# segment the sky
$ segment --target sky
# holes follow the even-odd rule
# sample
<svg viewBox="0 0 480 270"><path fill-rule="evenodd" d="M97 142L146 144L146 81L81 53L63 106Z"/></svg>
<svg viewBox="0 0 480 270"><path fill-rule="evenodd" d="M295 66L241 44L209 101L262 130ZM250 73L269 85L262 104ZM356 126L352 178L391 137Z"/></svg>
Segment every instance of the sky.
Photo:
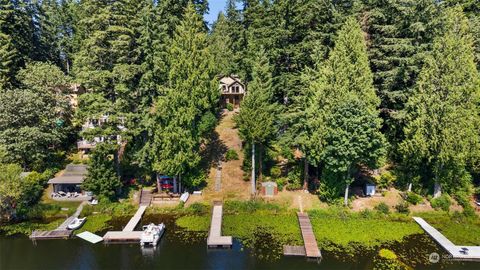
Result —
<svg viewBox="0 0 480 270"><path fill-rule="evenodd" d="M205 20L210 24L212 24L217 18L220 11L225 10L225 8L227 0L210 0L208 1L209 5L209 14L206 14L205 16Z"/></svg>

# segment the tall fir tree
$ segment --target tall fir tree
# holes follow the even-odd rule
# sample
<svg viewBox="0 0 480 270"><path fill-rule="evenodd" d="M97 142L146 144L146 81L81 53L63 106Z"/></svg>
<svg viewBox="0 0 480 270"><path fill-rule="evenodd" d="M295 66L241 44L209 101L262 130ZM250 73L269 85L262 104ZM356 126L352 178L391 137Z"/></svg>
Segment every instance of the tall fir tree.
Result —
<svg viewBox="0 0 480 270"><path fill-rule="evenodd" d="M164 95L159 97L152 110L149 128L149 139L143 150L144 160L150 160L154 171L158 173L182 177L182 182L189 186L198 184L192 176L200 161L200 146L205 137L214 127L212 122L206 129L201 129L215 113L219 97L219 92L215 76L215 71L212 54L209 50L207 36L204 26L203 18L198 14L194 5L190 2L185 9L184 18L177 28L170 47L169 56L170 67L167 86Z"/></svg>
<svg viewBox="0 0 480 270"><path fill-rule="evenodd" d="M404 124L404 107L412 90L421 67L424 53L430 49L436 26L435 19L438 15L438 5L433 0L422 0L418 1L406 0L394 1L366 0L362 14L363 26L368 35L368 41L370 65L374 74L374 84L381 101L381 112L384 119L384 130L390 142L394 145L400 143L403 137L402 131ZM398 158L398 153L394 152L390 154L393 159Z"/></svg>
<svg viewBox="0 0 480 270"><path fill-rule="evenodd" d="M214 23L212 32L210 36L210 44L213 55L214 54L217 70L217 74L222 75L227 75L236 74L239 69L235 58L236 54L234 52L233 45L233 41L230 35L230 29L229 24L225 17L223 13L220 13L215 23Z"/></svg>
<svg viewBox="0 0 480 270"><path fill-rule="evenodd" d="M380 101L375 92L373 85L373 75L369 67L366 44L359 24L354 18L350 17L340 30L336 39L335 46L328 59L320 68L316 79L311 84L313 99L310 103L309 113L311 126L309 148L310 158L315 165L321 163L325 166L322 175L323 185L320 192L328 198L338 196L340 192L339 186L345 186L345 203L347 202L348 194L353 175L358 165L368 165L373 166L382 156L385 145L383 135L379 132L380 124L377 108ZM350 106L356 106L360 108L352 109L346 109Z"/></svg>
<svg viewBox="0 0 480 270"><path fill-rule="evenodd" d="M459 8L448 8L442 18L442 34L435 39L432 52L426 57L424 66L419 76L414 94L410 97L408 105L408 123L405 129L406 138L400 146L403 156L404 169L408 172L413 172L407 177L420 180L418 184L428 187L434 187L434 195L439 196L442 188L449 192L468 187L471 178L466 169L466 165L472 157L478 155L479 145L479 129L478 104L480 90L479 75L474 62L473 40L469 31L468 20Z"/></svg>
<svg viewBox="0 0 480 270"><path fill-rule="evenodd" d="M252 72L252 80L248 85L248 92L241 104L239 115L235 117L235 121L238 126L240 137L246 142L250 144L252 153L251 157L252 171L252 194L256 193L256 180L255 159L256 153L261 153L273 137L277 134L276 119L276 105L272 103L273 93L273 86L271 66L270 65L264 49L262 47L257 54L257 57ZM260 157L258 161L259 166L258 170L261 178L262 165L262 158ZM254 150L257 146L258 150Z"/></svg>

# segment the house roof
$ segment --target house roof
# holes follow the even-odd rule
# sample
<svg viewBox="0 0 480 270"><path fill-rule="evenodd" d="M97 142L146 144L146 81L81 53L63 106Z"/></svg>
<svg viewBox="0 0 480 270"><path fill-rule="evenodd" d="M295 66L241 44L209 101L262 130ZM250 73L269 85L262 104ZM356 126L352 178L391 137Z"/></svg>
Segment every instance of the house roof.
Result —
<svg viewBox="0 0 480 270"><path fill-rule="evenodd" d="M243 84L240 79L234 76L225 76L220 79L220 83L229 86L235 83L239 83L239 84L243 85Z"/></svg>
<svg viewBox="0 0 480 270"><path fill-rule="evenodd" d="M79 184L83 183L87 173L87 167L86 165L76 164L68 164L65 170L62 175L56 177L49 180L47 184Z"/></svg>
<svg viewBox="0 0 480 270"><path fill-rule="evenodd" d="M56 177L48 181L48 184L80 184L84 182L85 176L83 175L61 175L63 176Z"/></svg>
<svg viewBox="0 0 480 270"><path fill-rule="evenodd" d="M78 175L86 175L87 171L87 165L77 164L68 164L63 174L63 176Z"/></svg>

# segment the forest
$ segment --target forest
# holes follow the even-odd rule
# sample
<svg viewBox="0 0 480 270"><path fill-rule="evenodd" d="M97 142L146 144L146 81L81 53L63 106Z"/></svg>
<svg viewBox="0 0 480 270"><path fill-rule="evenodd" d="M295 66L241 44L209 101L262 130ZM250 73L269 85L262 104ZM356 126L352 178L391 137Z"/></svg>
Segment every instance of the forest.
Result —
<svg viewBox="0 0 480 270"><path fill-rule="evenodd" d="M235 119L244 145L245 156L249 158L254 146L257 177L276 176L275 157L281 156L294 161L288 179L291 185L317 192L323 201L348 200L349 186L361 175L378 173L378 179L424 195L440 191L463 197L474 194L480 174L480 1L471 0L229 0L225 12L220 13L215 23L209 25L203 17L209 10L207 0L0 0L0 161L2 173L0 188L3 209L32 188L17 176L7 177L21 171L49 172L61 169L78 138L109 137L120 134L127 143L120 159L116 140L108 140L95 150L89 162L89 175L84 185L111 198L125 179L152 179L156 173L179 176L186 187L201 186L206 178L204 152L219 118L219 77L236 73L248 85L247 94ZM110 118L107 124L80 133L81 127L88 119L97 119L105 115ZM78 109L69 104L69 90L72 85L81 85L87 92L78 97ZM247 174L252 162L246 157L244 166Z"/></svg>

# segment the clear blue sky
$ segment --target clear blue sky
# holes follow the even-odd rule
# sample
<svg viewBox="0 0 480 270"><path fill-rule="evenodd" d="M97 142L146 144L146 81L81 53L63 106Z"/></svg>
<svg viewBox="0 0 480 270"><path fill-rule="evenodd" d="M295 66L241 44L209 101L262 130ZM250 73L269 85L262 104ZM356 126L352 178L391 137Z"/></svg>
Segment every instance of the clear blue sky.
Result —
<svg viewBox="0 0 480 270"><path fill-rule="evenodd" d="M205 20L210 24L212 24L217 18L220 11L225 10L225 8L227 0L209 0L209 14L206 14L205 16Z"/></svg>

